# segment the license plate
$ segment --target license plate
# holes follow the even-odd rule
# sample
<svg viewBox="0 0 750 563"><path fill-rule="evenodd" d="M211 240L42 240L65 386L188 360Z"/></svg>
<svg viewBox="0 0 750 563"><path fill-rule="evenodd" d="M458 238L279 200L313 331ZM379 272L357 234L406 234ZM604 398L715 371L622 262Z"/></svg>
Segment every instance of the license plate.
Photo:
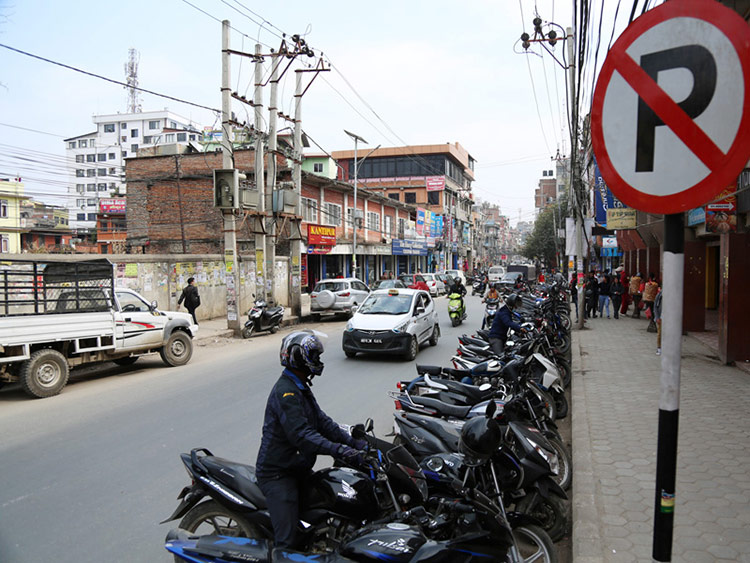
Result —
<svg viewBox="0 0 750 563"><path fill-rule="evenodd" d="M382 344L382 339L365 338L361 338L361 343L370 344Z"/></svg>

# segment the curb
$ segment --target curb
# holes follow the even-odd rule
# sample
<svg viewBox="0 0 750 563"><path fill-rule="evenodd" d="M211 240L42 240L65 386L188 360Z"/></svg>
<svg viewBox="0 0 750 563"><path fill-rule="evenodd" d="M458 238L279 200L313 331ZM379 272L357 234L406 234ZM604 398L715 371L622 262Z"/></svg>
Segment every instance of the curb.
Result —
<svg viewBox="0 0 750 563"><path fill-rule="evenodd" d="M585 381L586 373L584 356L581 350L581 330L575 330L570 332L575 341L571 347L572 353L571 367L573 374L571 386L573 458L573 475L574 479L572 505L573 522L572 543L573 561L580 563L599 563L604 560L601 540L600 515L596 500L597 485L593 471L590 429L585 394Z"/></svg>

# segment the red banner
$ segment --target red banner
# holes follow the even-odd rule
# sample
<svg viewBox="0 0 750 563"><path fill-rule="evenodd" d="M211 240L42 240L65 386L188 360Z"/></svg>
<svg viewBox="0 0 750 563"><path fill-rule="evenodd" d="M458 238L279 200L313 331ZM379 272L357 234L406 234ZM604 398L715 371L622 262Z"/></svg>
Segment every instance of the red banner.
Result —
<svg viewBox="0 0 750 563"><path fill-rule="evenodd" d="M426 191L440 191L445 189L445 176L432 176L425 178L426 187Z"/></svg>
<svg viewBox="0 0 750 563"><path fill-rule="evenodd" d="M308 224L308 245L323 245L336 246L336 228L333 226L328 226Z"/></svg>

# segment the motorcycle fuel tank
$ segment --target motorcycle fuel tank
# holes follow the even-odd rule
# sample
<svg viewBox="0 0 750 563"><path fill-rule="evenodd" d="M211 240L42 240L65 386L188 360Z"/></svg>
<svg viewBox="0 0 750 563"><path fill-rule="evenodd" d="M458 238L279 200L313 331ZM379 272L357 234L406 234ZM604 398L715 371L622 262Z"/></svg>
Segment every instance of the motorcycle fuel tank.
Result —
<svg viewBox="0 0 750 563"><path fill-rule="evenodd" d="M376 527L365 528L362 533L345 544L341 551L342 555L361 561L366 560L402 562L411 561L415 554L427 540L418 529L402 523L395 522Z"/></svg>
<svg viewBox="0 0 750 563"><path fill-rule="evenodd" d="M344 467L335 467L317 471L312 475L307 500L305 504L308 509L324 509L357 520L363 520L375 517L378 513L379 505L376 494L374 482L362 472Z"/></svg>

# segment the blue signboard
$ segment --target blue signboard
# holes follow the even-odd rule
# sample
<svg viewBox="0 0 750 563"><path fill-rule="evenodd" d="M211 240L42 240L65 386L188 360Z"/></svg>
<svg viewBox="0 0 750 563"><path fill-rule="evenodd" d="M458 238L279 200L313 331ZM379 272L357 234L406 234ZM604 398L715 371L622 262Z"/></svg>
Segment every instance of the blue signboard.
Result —
<svg viewBox="0 0 750 563"><path fill-rule="evenodd" d="M690 210L688 213L687 226L693 226L705 223L706 218L705 211L705 207L701 207Z"/></svg>
<svg viewBox="0 0 750 563"><path fill-rule="evenodd" d="M443 215L433 215L432 220L430 226L430 236L435 237L441 237L443 234Z"/></svg>
<svg viewBox="0 0 750 563"><path fill-rule="evenodd" d="M428 244L426 240L410 240L394 239L392 242L392 255L411 255L428 256Z"/></svg>
<svg viewBox="0 0 750 563"><path fill-rule="evenodd" d="M595 209L595 220L597 224L607 227L607 209L622 208L620 209L628 208L614 196L604 181L599 170L598 165L595 160L595 185L594 189Z"/></svg>

